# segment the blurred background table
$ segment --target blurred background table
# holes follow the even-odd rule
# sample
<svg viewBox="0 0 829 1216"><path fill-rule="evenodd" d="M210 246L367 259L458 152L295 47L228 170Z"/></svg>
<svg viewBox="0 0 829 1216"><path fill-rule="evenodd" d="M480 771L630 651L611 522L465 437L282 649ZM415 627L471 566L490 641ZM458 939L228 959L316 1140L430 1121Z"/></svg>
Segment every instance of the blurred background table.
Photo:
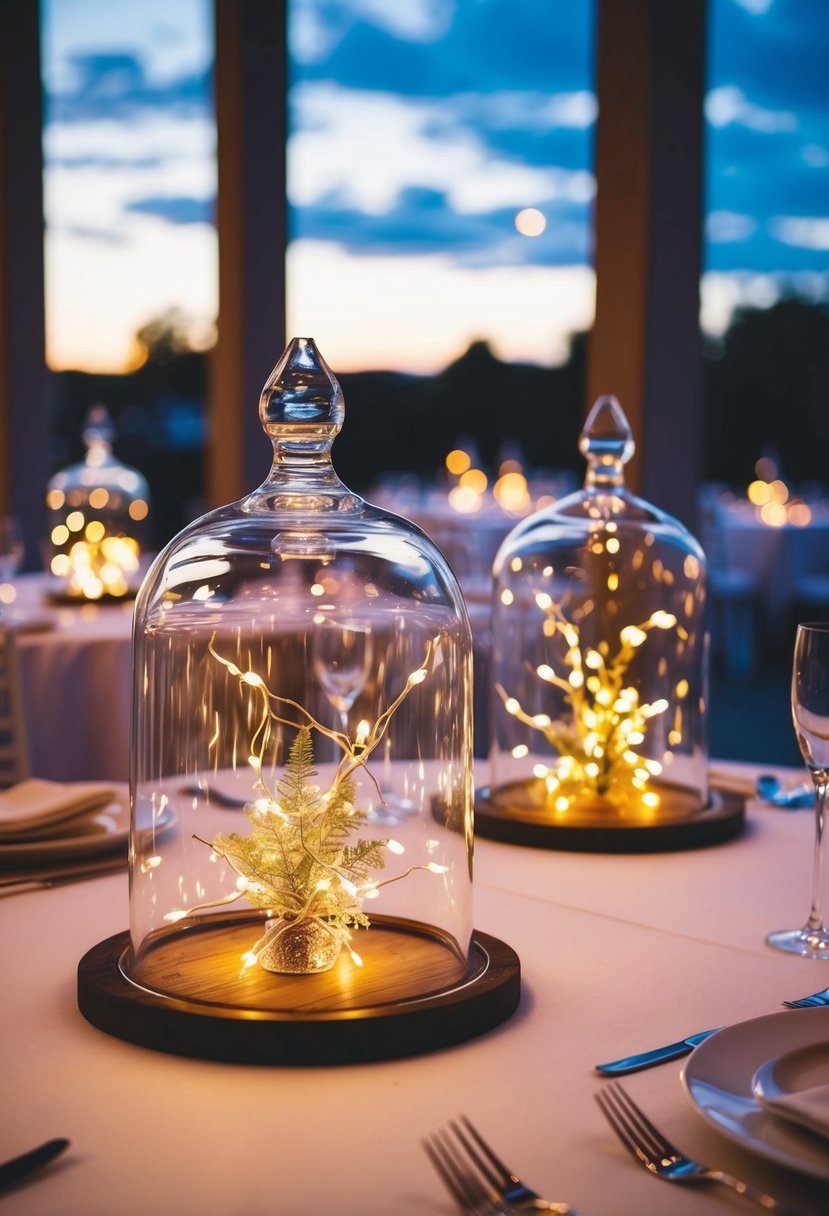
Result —
<svg viewBox="0 0 829 1216"><path fill-rule="evenodd" d="M34 776L56 780L97 779L123 781L128 779L130 706L132 683L131 648L132 601L101 604L55 605L48 600L48 577L33 573L16 579L17 597L7 610L16 636L20 672L23 715L28 743L30 770Z"/></svg>

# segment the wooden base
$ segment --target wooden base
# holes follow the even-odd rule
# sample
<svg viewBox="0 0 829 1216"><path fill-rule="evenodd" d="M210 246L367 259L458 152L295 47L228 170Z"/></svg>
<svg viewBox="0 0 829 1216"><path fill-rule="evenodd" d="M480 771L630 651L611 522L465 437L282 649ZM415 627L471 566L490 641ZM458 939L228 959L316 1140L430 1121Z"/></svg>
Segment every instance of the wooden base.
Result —
<svg viewBox="0 0 829 1216"><path fill-rule="evenodd" d="M94 599L80 595L72 594L67 592L53 591L48 592L46 597L49 602L57 606L68 606L81 607L86 605L103 606L131 603L135 600L137 593L137 587L120 596L109 594L104 594Z"/></svg>
<svg viewBox="0 0 829 1216"><path fill-rule="evenodd" d="M312 975L274 975L257 966L241 973L241 956L261 932L262 920L251 914L226 914L199 918L185 927L162 932L129 971L130 937L125 931L96 945L81 959L78 969L78 1005L86 1019L105 1032L140 1045L175 1054L243 1063L311 1065L361 1062L424 1053L478 1036L509 1018L520 1002L520 961L510 947L489 935L474 933L468 967L450 947L445 937L432 927L388 917L372 916L372 928L354 935L364 966L357 967L346 952L331 971Z"/></svg>
<svg viewBox="0 0 829 1216"><path fill-rule="evenodd" d="M475 835L505 842L541 848L590 852L618 852L623 853L673 851L710 845L730 839L742 831L745 820L745 799L730 792L711 790L708 804L700 808L688 799L678 799L673 808L666 796L666 813L663 819L650 821L613 819L598 812L592 817L584 811L578 818L559 817L547 808L533 805L532 789L539 783L534 779L507 783L494 788L485 787L475 792Z"/></svg>

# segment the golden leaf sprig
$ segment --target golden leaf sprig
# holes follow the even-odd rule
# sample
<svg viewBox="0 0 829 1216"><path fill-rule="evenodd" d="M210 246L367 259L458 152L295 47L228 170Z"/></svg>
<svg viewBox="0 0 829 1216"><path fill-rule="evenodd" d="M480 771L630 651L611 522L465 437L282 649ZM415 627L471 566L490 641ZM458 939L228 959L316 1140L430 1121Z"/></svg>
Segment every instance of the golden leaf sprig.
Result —
<svg viewBox="0 0 829 1216"><path fill-rule="evenodd" d="M257 775L254 787L259 796L247 806L251 834L220 834L208 843L216 855L226 860L239 875L235 891L223 898L166 915L171 921L205 909L229 904L242 897L268 914L265 932L243 959L245 967L253 965L278 936L303 921L313 920L341 944L350 943L350 928L369 927L369 919L362 909L363 900L376 898L382 886L401 880L418 869L444 874L446 867L433 863L413 866L380 882L372 874L384 868L386 850L401 855L405 847L391 839L358 839L351 845L347 839L368 820L366 813L355 806L355 770L366 767L368 759L386 733L391 718L412 690L427 677L436 651L437 639L429 640L422 664L409 675L401 692L372 725L361 723L355 738L324 726L296 701L271 692L261 677L219 654L211 640L209 650L214 658L261 698L261 713L251 740L249 762ZM296 732L285 768L273 790L264 779L263 770L275 723L295 728ZM312 737L314 730L335 741L342 752L331 786L324 792L316 782ZM360 964L359 956L351 949L352 960ZM299 720L286 715L292 709Z"/></svg>

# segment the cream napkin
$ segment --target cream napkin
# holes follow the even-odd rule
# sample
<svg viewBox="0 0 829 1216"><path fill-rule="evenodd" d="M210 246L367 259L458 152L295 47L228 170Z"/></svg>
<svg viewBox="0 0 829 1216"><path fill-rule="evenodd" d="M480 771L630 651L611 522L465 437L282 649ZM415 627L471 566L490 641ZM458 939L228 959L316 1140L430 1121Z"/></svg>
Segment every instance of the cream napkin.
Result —
<svg viewBox="0 0 829 1216"><path fill-rule="evenodd" d="M758 1093L757 1097L765 1108L776 1115L797 1123L821 1135L829 1137L829 1084L823 1084L815 1087L779 1096L772 1096Z"/></svg>
<svg viewBox="0 0 829 1216"><path fill-rule="evenodd" d="M115 790L109 785L92 782L80 782L62 783L33 778L21 782L0 793L0 842L11 837L19 838L30 832L39 835L49 828L87 812L100 808L115 797Z"/></svg>

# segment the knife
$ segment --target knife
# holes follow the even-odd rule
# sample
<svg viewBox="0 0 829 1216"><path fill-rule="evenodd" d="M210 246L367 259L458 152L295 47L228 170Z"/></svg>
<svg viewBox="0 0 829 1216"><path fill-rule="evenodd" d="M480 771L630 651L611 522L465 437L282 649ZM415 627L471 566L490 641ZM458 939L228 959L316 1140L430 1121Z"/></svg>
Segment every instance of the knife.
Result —
<svg viewBox="0 0 829 1216"><path fill-rule="evenodd" d="M34 1149L4 1163L0 1164L0 1190L3 1190L17 1182L19 1179L49 1163L69 1146L69 1140L64 1138L58 1138L49 1141Z"/></svg>
<svg viewBox="0 0 829 1216"><path fill-rule="evenodd" d="M676 1042L648 1051L639 1053L603 1064L595 1065L595 1071L612 1075L619 1075L650 1067L659 1063L681 1057L689 1053L700 1043L711 1035L716 1033L719 1027L689 1036Z"/></svg>
<svg viewBox="0 0 829 1216"><path fill-rule="evenodd" d="M0 897L18 894L33 890L46 889L120 871L127 872L127 858L118 854L94 861L67 866L56 866L36 871L0 872Z"/></svg>

